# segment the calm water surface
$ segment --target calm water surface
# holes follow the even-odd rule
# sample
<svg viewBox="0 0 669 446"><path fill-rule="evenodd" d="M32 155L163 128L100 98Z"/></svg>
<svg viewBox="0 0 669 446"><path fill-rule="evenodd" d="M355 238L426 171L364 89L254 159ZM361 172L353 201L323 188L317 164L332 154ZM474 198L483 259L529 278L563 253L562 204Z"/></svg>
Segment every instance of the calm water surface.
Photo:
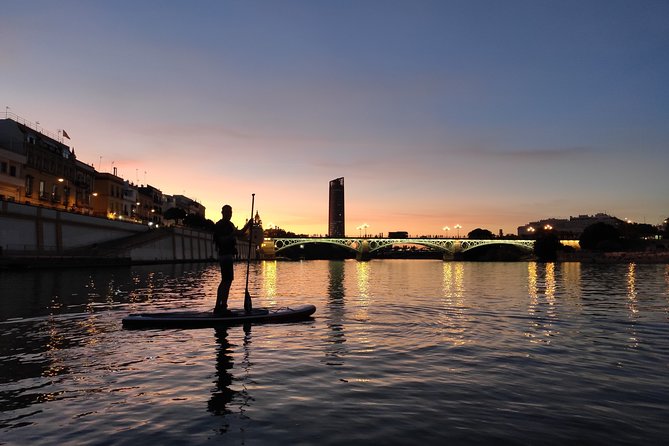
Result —
<svg viewBox="0 0 669 446"><path fill-rule="evenodd" d="M563 444L576 441L598 444L665 444L669 393L669 265L610 265L514 263L469 263L411 260L266 262L251 266L250 287L256 306L278 307L313 302L318 308L313 320L301 323L192 330L123 330L120 318L133 311L212 308L219 275L216 265L154 266L111 269L17 272L0 272L0 444L22 445L255 444ZM238 264L232 306L241 306L246 265Z"/></svg>

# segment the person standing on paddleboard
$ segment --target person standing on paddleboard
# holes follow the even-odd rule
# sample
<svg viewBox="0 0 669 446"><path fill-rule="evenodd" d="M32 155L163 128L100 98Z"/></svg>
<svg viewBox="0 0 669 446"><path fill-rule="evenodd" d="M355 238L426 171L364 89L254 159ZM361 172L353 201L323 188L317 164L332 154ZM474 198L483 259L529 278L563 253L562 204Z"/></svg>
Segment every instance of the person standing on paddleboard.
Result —
<svg viewBox="0 0 669 446"><path fill-rule="evenodd" d="M214 242L217 248L219 257L219 262L221 270L221 281L218 287L216 304L213 311L215 315L229 315L230 311L226 308L231 284L234 279L233 264L237 250L236 245L237 237L242 234L253 225L253 221L249 220L241 230L238 230L231 221L232 213L232 207L226 204L221 208L222 218L216 223L214 231Z"/></svg>

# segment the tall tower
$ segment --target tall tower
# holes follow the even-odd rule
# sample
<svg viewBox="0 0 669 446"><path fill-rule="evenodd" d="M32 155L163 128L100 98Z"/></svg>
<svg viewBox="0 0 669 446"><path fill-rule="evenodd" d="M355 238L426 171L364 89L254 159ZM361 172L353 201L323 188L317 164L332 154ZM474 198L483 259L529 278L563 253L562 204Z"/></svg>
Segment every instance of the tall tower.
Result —
<svg viewBox="0 0 669 446"><path fill-rule="evenodd" d="M344 184L344 178L342 177L329 181L329 208L328 231L329 237L345 237L345 219Z"/></svg>

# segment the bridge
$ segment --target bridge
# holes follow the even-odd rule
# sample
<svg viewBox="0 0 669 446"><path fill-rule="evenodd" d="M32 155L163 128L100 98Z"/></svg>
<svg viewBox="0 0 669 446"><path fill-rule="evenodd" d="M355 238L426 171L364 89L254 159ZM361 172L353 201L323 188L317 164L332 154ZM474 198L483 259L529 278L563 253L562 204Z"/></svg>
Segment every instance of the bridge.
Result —
<svg viewBox="0 0 669 446"><path fill-rule="evenodd" d="M507 239L488 239L484 240L470 239L426 238L422 237L418 238L339 238L317 237L294 237L290 238L267 238L264 243L272 243L275 253L292 247L312 243L323 243L341 246L354 251L359 259L365 258L375 251L395 245L422 245L440 251L447 255L468 251L485 245L511 245L527 251L533 251L535 240ZM563 245L579 248L578 240L561 240Z"/></svg>
<svg viewBox="0 0 669 446"><path fill-rule="evenodd" d="M440 251L447 255L468 251L486 245L511 245L527 251L533 251L535 240L507 239L492 239L486 240L466 239L430 238L341 238L316 237L295 237L291 238L266 238L264 244L271 243L276 254L291 247L312 243L330 244L340 246L354 251L359 259L365 258L375 251L395 245L420 245ZM563 245L578 247L578 240L562 240Z"/></svg>

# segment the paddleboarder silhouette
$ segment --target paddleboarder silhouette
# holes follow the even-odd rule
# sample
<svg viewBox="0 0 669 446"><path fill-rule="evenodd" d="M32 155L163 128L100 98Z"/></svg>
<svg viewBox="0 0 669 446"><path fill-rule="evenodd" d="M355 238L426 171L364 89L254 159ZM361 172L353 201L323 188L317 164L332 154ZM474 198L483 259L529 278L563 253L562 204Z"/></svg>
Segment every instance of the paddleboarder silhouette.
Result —
<svg viewBox="0 0 669 446"><path fill-rule="evenodd" d="M237 246L236 248L237 237L241 235L254 224L251 218L240 231L239 231L231 221L232 213L232 207L227 204L222 207L221 213L223 217L216 223L214 231L214 241L218 251L219 263L221 270L221 281L217 290L217 298L215 307L213 311L215 315L227 316L232 314L227 307L230 288L234 278L234 260L237 253Z"/></svg>

